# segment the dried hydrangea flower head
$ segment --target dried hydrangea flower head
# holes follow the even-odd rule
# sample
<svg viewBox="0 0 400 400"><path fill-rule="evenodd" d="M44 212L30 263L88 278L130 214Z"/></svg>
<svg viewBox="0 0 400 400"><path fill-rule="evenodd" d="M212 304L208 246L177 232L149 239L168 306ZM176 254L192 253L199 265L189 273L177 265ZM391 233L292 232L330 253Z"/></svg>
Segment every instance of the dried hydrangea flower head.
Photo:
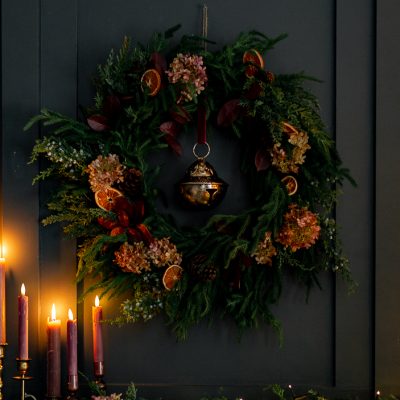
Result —
<svg viewBox="0 0 400 400"><path fill-rule="evenodd" d="M272 242L272 233L269 231L265 233L264 240L259 242L256 248L252 254L258 264L268 265L271 266L272 264L272 257L276 255L277 251Z"/></svg>
<svg viewBox="0 0 400 400"><path fill-rule="evenodd" d="M319 237L320 233L320 228L316 214L308 210L307 207L300 207L296 204L293 203L289 205L289 211L284 216L284 223L280 231L276 241L282 244L285 248L288 247L294 252L300 249L306 249L311 247Z"/></svg>
<svg viewBox="0 0 400 400"><path fill-rule="evenodd" d="M206 68L203 64L203 60L202 56L178 53L170 65L170 69L166 71L167 76L170 83L179 85L180 89L180 96L177 101L177 103L188 102L192 100L204 90L208 79L206 73Z"/></svg>
<svg viewBox="0 0 400 400"><path fill-rule="evenodd" d="M298 173L299 169L298 165L304 164L305 158L305 152L312 147L308 143L308 137L307 133L299 131L291 125L287 123L283 123L283 132L289 136L288 141L293 147L289 152L283 149L281 143L275 143L270 153L272 158L272 165L276 167L281 173Z"/></svg>
<svg viewBox="0 0 400 400"><path fill-rule="evenodd" d="M148 271L151 269L151 265L147 256L147 250L145 247L143 242L136 242L132 244L126 242L120 246L119 250L115 251L115 261L120 267L124 272L128 272L138 274L140 274L144 271Z"/></svg>
<svg viewBox="0 0 400 400"><path fill-rule="evenodd" d="M182 261L182 257L174 244L170 242L169 238L163 238L161 239L155 239L149 246L149 250L148 255L154 265L158 267L163 267L169 265L180 265Z"/></svg>
<svg viewBox="0 0 400 400"><path fill-rule="evenodd" d="M100 155L88 165L86 172L89 174L89 181L92 191L95 192L103 189L107 187L111 187L113 184L123 182L124 178L124 173L125 167L120 163L118 155L114 154L109 154L108 156L104 156Z"/></svg>

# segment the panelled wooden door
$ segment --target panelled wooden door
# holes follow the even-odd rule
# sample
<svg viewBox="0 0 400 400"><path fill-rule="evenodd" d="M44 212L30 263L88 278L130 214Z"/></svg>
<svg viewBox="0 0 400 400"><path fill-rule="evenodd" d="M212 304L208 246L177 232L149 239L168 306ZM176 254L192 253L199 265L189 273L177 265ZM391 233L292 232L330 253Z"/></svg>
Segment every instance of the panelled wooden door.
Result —
<svg viewBox="0 0 400 400"><path fill-rule="evenodd" d="M375 372L375 305L378 318L395 321L395 306L385 311L388 295L395 296L395 278L389 284L389 294L384 291L389 270L374 271L386 259L392 266L396 255L384 256L384 244L395 245L393 237L384 242L383 223L374 221L378 213L385 220L386 201L397 193L394 185L375 194L376 169L380 178L394 175L385 154L393 155L390 141L375 135L375 104L379 102L378 121L386 121L385 92L375 91L376 38L381 45L382 59L378 62L381 83L388 83L386 66L392 66L392 37L400 30L394 24L387 27L383 21L399 8L394 1L382 1L376 10L374 0L303 0L233 1L214 0L209 3L209 37L220 45L233 40L240 31L255 29L273 37L286 32L288 37L265 56L267 68L277 73L304 72L323 81L309 85L320 100L322 114L344 160L358 183L358 188L346 187L337 211L342 236L359 288L355 294L348 296L346 286L332 274L321 277L322 290L314 290L307 302L303 291L290 281L285 282L283 297L274 310L284 327L284 342L281 348L273 331L267 325L245 334L239 343L233 322L216 320L211 327L203 325L194 328L186 342L178 343L160 318L149 323L120 328L104 326L106 380L111 391L117 391L132 380L139 385L141 396L151 395L177 399L198 398L204 394L215 394L220 385L235 396L250 398L261 397L263 388L272 383L291 384L301 390L311 387L321 388L327 393L356 393L367 399L377 383L393 391L400 388L395 382L395 363L388 365L385 358L395 346L392 356L399 358L398 343L387 342ZM56 303L61 318L65 321L67 308L71 307L78 313L80 328L80 370L92 377L92 358L90 316L93 299L89 297L83 305L76 306L77 289L74 283L75 263L75 243L62 237L59 227L42 227L38 221L46 213L45 202L51 192L51 185L30 186L38 166L27 165L34 138L46 132L37 128L26 134L21 129L30 116L45 107L75 116L79 105L90 106L93 96L91 83L97 64L103 62L111 48L118 48L125 34L145 43L154 31L162 31L178 23L182 24L181 33L200 33L201 5L196 1L63 0L3 0L1 17L2 37L2 192L4 219L4 234L12 241L8 279L9 346L7 356L6 391L11 397L17 394L17 384L9 379L13 372L13 359L16 352L15 299L21 282L25 281L30 299L30 344L34 380L28 388L36 394L45 393L45 323L52 301ZM229 194L221 210L237 210L242 205L243 195L234 169L235 149L230 149L229 157L221 157L222 149L216 139L211 162L230 185ZM181 159L167 158L162 161L167 165L165 181L167 188L182 176L187 165L191 162L190 150ZM204 217L186 214L177 208L171 208L180 221L196 220L199 224ZM111 317L118 310L118 301L104 302L104 313ZM377 350L384 342L387 331L377 330ZM375 232L381 233L382 247L375 247ZM393 279L400 273L392 269ZM391 331L393 340L398 334ZM191 138L185 143L190 148Z"/></svg>

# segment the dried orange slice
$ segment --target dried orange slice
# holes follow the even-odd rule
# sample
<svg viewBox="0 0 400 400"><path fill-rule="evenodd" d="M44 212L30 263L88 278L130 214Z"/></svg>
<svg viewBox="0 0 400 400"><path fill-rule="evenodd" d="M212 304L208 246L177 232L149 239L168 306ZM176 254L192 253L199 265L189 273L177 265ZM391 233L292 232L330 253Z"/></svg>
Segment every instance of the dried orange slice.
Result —
<svg viewBox="0 0 400 400"><path fill-rule="evenodd" d="M286 122L283 122L283 130L284 132L289 134L289 135L293 133L298 133L298 130L290 124Z"/></svg>
<svg viewBox="0 0 400 400"><path fill-rule="evenodd" d="M246 64L252 64L247 67L246 68L245 73L247 77L249 77L254 76L257 72L257 68L253 67L255 66L259 68L259 69L263 69L264 67L264 61L262 57L259 52L255 49L250 49L243 54L243 63Z"/></svg>
<svg viewBox="0 0 400 400"><path fill-rule="evenodd" d="M95 192L95 201L98 206L99 207L106 211L110 211L114 208L116 203L116 199L123 196L121 192L116 189L109 187L102 189Z"/></svg>
<svg viewBox="0 0 400 400"><path fill-rule="evenodd" d="M265 68L264 67L264 61L262 57L259 52L255 49L250 49L243 54L243 63L245 64L249 63L257 66L261 69Z"/></svg>
<svg viewBox="0 0 400 400"><path fill-rule="evenodd" d="M143 91L147 90L149 96L155 96L159 91L161 87L161 77L159 73L156 69L150 69L145 71L141 78L141 83L142 89Z"/></svg>
<svg viewBox="0 0 400 400"><path fill-rule="evenodd" d="M171 290L175 285L181 278L183 273L183 269L180 266L176 265L170 265L172 266L168 267L164 273L162 280L164 286L167 290Z"/></svg>
<svg viewBox="0 0 400 400"><path fill-rule="evenodd" d="M250 78L256 75L259 70L259 68L253 65L247 65L245 69L245 75L249 78Z"/></svg>
<svg viewBox="0 0 400 400"><path fill-rule="evenodd" d="M291 196L295 194L297 192L298 186L297 180L293 177L294 176L289 175L287 176L286 176L281 180L285 185L287 189L289 196Z"/></svg>

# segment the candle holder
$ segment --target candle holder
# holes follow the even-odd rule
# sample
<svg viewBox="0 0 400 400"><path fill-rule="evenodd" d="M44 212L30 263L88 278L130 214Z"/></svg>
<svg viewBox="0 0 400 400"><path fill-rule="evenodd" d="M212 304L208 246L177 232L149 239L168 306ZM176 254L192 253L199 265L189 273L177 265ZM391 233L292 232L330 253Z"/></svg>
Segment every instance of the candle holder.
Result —
<svg viewBox="0 0 400 400"><path fill-rule="evenodd" d="M68 390L68 394L66 398L66 400L78 400L79 398L77 396L77 390L75 391Z"/></svg>
<svg viewBox="0 0 400 400"><path fill-rule="evenodd" d="M105 391L106 389L106 385L103 379L104 375L104 363L101 361L97 361L99 362L94 362L94 368L95 382L99 389Z"/></svg>
<svg viewBox="0 0 400 400"><path fill-rule="evenodd" d="M3 363L5 356L5 352L6 346L9 344L5 343L1 343L0 346L0 400L2 400L4 399L3 392L3 385L4 387L3 379L3 375L4 363Z"/></svg>
<svg viewBox="0 0 400 400"><path fill-rule="evenodd" d="M68 400L76 400L78 399L77 395L78 387L78 376L76 375L69 375L68 378L67 388L68 394L66 398Z"/></svg>
<svg viewBox="0 0 400 400"><path fill-rule="evenodd" d="M27 373L29 368L29 364L31 360L32 359L22 359L18 358L16 359L17 363L17 368L19 375L12 378L20 381L21 392L20 399L23 400L25 399L25 381L33 379L31 376L27 376Z"/></svg>

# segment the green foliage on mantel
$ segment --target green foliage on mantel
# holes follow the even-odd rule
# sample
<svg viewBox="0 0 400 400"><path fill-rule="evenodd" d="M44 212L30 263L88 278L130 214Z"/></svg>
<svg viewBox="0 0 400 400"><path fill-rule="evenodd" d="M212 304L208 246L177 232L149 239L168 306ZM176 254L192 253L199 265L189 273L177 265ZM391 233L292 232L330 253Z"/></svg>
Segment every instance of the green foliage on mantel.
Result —
<svg viewBox="0 0 400 400"><path fill-rule="evenodd" d="M358 395L330 396L328 397L316 390L310 389L301 394L295 392L295 391L290 385L286 388L277 384L272 384L262 390L260 394L260 400L265 398L279 400L358 400L359 396ZM109 395L98 387L95 382L89 382L89 386L93 394L92 396L92 400L150 400L145 398L138 396L138 390L132 382L126 390L125 395L121 393L113 393ZM221 388L218 394L214 396L203 396L198 399L201 400L246 400L245 396L239 395L234 397L230 397L223 393L225 389ZM384 396L379 394L375 394L374 399L377 400L399 400L399 398L393 395L388 395Z"/></svg>

